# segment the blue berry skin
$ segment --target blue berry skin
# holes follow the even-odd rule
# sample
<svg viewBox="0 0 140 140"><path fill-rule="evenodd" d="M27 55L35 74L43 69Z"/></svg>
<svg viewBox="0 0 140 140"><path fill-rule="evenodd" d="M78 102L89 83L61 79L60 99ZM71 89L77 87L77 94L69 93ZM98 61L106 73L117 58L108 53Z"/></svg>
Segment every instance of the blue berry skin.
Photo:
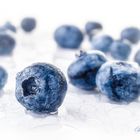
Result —
<svg viewBox="0 0 140 140"><path fill-rule="evenodd" d="M7 34L3 32L4 33L0 33L0 55L11 55L13 51L14 47L15 49L16 42L14 38Z"/></svg>
<svg viewBox="0 0 140 140"><path fill-rule="evenodd" d="M133 65L126 62L121 61L119 62L108 62L103 65L102 65L97 74L96 79L96 83L98 88L101 92L103 94L107 96L110 100L121 103L128 103L133 101L138 98L139 92L139 78L140 74L137 70Z"/></svg>
<svg viewBox="0 0 140 140"><path fill-rule="evenodd" d="M4 68L0 66L0 90L3 89L6 83L8 78L8 74Z"/></svg>
<svg viewBox="0 0 140 140"><path fill-rule="evenodd" d="M111 37L107 35L105 35L95 38L94 37L91 43L92 47L96 50L99 50L105 53L109 52L110 48L111 45L113 41L112 37Z"/></svg>
<svg viewBox="0 0 140 140"><path fill-rule="evenodd" d="M16 33L16 27L9 22L6 22L4 26L6 29Z"/></svg>
<svg viewBox="0 0 140 140"><path fill-rule="evenodd" d="M134 60L136 62L140 65L140 51L139 49L135 55Z"/></svg>
<svg viewBox="0 0 140 140"><path fill-rule="evenodd" d="M70 25L64 25L56 29L55 33L54 34L54 38L59 47L72 49L76 49L79 48L83 40L84 39L83 34L76 26Z"/></svg>
<svg viewBox="0 0 140 140"><path fill-rule="evenodd" d="M101 65L107 61L107 60L104 55L103 53L96 51L89 53L83 52L81 51L80 55L75 62L74 62L68 67L68 71L67 71L69 79L71 84L81 89L86 90L93 90L96 86L95 80L96 74L98 70L101 66Z"/></svg>
<svg viewBox="0 0 140 140"><path fill-rule="evenodd" d="M88 35L94 35L94 31L98 30L102 30L103 28L101 24L97 22L87 22L85 26L85 30Z"/></svg>
<svg viewBox="0 0 140 140"><path fill-rule="evenodd" d="M16 97L20 104L22 104L26 109L36 113L45 113L49 114L53 112L57 112L57 111L59 107L62 103L66 94L67 88L67 83L65 78L63 74L59 69L54 66L50 64L42 63L36 63L26 68L22 71L17 74L16 81Z"/></svg>
<svg viewBox="0 0 140 140"><path fill-rule="evenodd" d="M131 46L127 44L122 42L123 41L117 40L119 41L115 41L111 44L110 51L111 55L114 59L121 60L127 60L128 59L131 52Z"/></svg>
<svg viewBox="0 0 140 140"><path fill-rule="evenodd" d="M127 40L133 44L135 44L139 42L140 38L140 30L138 28L134 27L130 27L125 29L121 32L121 39L123 40Z"/></svg>
<svg viewBox="0 0 140 140"><path fill-rule="evenodd" d="M21 27L25 32L29 32L33 31L36 27L36 20L34 18L28 17L26 18L24 18L21 23Z"/></svg>

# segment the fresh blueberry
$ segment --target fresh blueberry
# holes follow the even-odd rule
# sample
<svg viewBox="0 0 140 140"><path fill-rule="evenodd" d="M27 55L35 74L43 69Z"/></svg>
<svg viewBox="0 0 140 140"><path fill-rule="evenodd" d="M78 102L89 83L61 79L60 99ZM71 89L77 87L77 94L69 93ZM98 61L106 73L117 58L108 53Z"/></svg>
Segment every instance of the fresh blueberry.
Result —
<svg viewBox="0 0 140 140"><path fill-rule="evenodd" d="M85 26L85 30L88 36L90 37L94 36L96 32L102 30L103 28L101 24L97 22L87 22Z"/></svg>
<svg viewBox="0 0 140 140"><path fill-rule="evenodd" d="M130 45L127 44L122 42L123 41L117 40L119 41L115 41L111 44L110 51L112 57L119 60L127 60L131 52L131 48Z"/></svg>
<svg viewBox="0 0 140 140"><path fill-rule="evenodd" d="M17 74L16 81L16 97L17 99L26 109L36 113L48 113L56 112L61 104L62 104L64 98L67 90L67 83L65 78L63 74L59 69L52 65L44 63L36 63L26 68L22 71Z"/></svg>
<svg viewBox="0 0 140 140"><path fill-rule="evenodd" d="M100 36L96 38L93 38L91 43L92 47L96 50L99 50L106 53L107 52L110 50L110 47L113 41L112 37L111 37L107 35L102 35L104 36Z"/></svg>
<svg viewBox="0 0 140 140"><path fill-rule="evenodd" d="M136 62L140 65L140 51L139 49L135 55L134 60Z"/></svg>
<svg viewBox="0 0 140 140"><path fill-rule="evenodd" d="M74 49L79 48L82 42L84 37L83 36L82 32L75 26L69 25L64 25L56 29L55 33L54 34L54 38L56 42L60 47L65 48Z"/></svg>
<svg viewBox="0 0 140 140"><path fill-rule="evenodd" d="M125 29L121 32L121 39L123 40L127 40L132 43L135 44L139 42L140 38L140 30L138 28L134 27L130 27Z"/></svg>
<svg viewBox="0 0 140 140"><path fill-rule="evenodd" d="M122 102L126 102L127 103L131 102L137 98L139 94L139 80L140 74L137 70L133 65L126 62L123 62L119 61L121 62L108 62L102 65L97 74L96 78L96 82L97 86L101 92L103 94L107 96L110 100L122 103Z"/></svg>
<svg viewBox="0 0 140 140"><path fill-rule="evenodd" d="M0 33L0 55L8 55L12 54L13 50L15 47L16 43L15 39L6 33L2 32L4 33Z"/></svg>
<svg viewBox="0 0 140 140"><path fill-rule="evenodd" d="M68 75L70 82L70 83L79 88L86 90L93 90L96 86L95 80L96 74L101 65L107 61L107 60L104 55L104 54L98 51L95 51L88 53L81 51L79 56L76 61L71 64L68 69Z"/></svg>
<svg viewBox="0 0 140 140"><path fill-rule="evenodd" d="M5 33L7 29L5 28L7 27L1 26L0 27L0 33Z"/></svg>
<svg viewBox="0 0 140 140"><path fill-rule="evenodd" d="M4 87L7 81L8 77L8 75L6 71L3 67L0 66L0 90Z"/></svg>
<svg viewBox="0 0 140 140"><path fill-rule="evenodd" d="M16 27L9 22L6 22L4 26L7 30L9 30L13 32L16 32Z"/></svg>
<svg viewBox="0 0 140 140"><path fill-rule="evenodd" d="M34 18L28 17L26 18L24 18L21 23L21 25L22 29L26 32L30 32L34 30L36 27L36 20Z"/></svg>

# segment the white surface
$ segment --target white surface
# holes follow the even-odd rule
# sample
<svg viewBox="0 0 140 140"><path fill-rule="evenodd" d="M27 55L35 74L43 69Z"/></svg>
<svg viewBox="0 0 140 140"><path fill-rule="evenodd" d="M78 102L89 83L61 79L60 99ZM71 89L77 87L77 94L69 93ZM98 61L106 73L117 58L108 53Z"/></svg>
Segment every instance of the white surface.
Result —
<svg viewBox="0 0 140 140"><path fill-rule="evenodd" d="M0 99L0 126L1 138L6 139L40 139L87 139L108 138L108 136L114 139L119 139L115 136L124 136L131 139L133 138L128 135L133 135L133 137L140 137L140 102L134 102L128 105L123 105L111 104L102 96L93 92L89 93L78 89L70 85L64 102L59 111L58 116L49 116L45 117L41 116L35 116L25 112L25 110L16 100L14 95L15 93L15 74L26 66L38 61L52 63L59 67L66 74L67 67L74 59L75 51L59 50L52 39L55 28L62 24L74 24L83 29L86 21L91 20L102 21L104 28L104 33L111 34L116 40L119 36L120 32L124 27L133 25L140 27L139 12L139 0L120 0L115 1L111 0L81 0L83 1L75 0L23 0L0 0L1 4L0 9L0 18L2 23L7 20L10 20L18 26L21 18L25 16L35 16L38 20L38 30L29 36L20 31L16 36L18 43L17 47L12 58L1 58L0 64L7 68L9 73L9 80ZM89 48L89 44L85 42L82 47L87 49ZM135 46L134 51L139 48Z"/></svg>

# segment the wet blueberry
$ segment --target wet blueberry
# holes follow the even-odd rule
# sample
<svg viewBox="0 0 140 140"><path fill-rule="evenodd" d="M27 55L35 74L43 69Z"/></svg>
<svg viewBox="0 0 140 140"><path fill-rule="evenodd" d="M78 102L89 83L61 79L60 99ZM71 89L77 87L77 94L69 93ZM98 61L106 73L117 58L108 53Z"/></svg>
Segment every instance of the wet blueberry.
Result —
<svg viewBox="0 0 140 140"><path fill-rule="evenodd" d="M34 18L28 17L26 18L24 18L21 23L21 27L25 32L29 32L33 31L36 27L36 20Z"/></svg>
<svg viewBox="0 0 140 140"><path fill-rule="evenodd" d="M135 43L134 44L139 42L140 38L140 30L138 28L134 27L130 27L125 29L121 32L121 39L123 40L127 40L131 42L131 43Z"/></svg>
<svg viewBox="0 0 140 140"><path fill-rule="evenodd" d="M114 41L111 45L110 50L111 56L116 59L121 60L127 60L128 59L131 52L131 48L130 45L127 44L122 42L123 41Z"/></svg>
<svg viewBox="0 0 140 140"><path fill-rule="evenodd" d="M107 35L102 35L104 36L100 36L96 38L93 38L91 43L92 47L96 50L99 50L103 52L108 52L110 49L110 47L113 41L112 37L111 37Z"/></svg>
<svg viewBox="0 0 140 140"><path fill-rule="evenodd" d="M2 33L0 33L0 55L11 55L13 51L13 50L15 47L16 43L15 39L11 36L4 32Z"/></svg>
<svg viewBox="0 0 140 140"><path fill-rule="evenodd" d="M110 100L122 103L122 102L126 102L127 103L131 102L137 98L139 94L139 78L140 74L137 70L133 65L126 62L121 62L108 62L102 65L97 74L96 78L96 82L97 86L101 92L103 94L107 96Z"/></svg>
<svg viewBox="0 0 140 140"><path fill-rule="evenodd" d="M79 48L82 42L84 37L83 38L83 34L76 26L70 25L64 25L56 29L55 33L54 34L54 38L59 47L73 49Z"/></svg>
<svg viewBox="0 0 140 140"><path fill-rule="evenodd" d="M26 109L36 113L48 113L57 112L57 111L59 107L62 103L64 99L67 89L67 83L65 78L63 74L59 69L52 65L44 63L36 63L26 68L22 71L17 74L16 81L16 97L17 99Z"/></svg>
<svg viewBox="0 0 140 140"><path fill-rule="evenodd" d="M68 75L70 82L70 83L79 88L86 90L93 90L96 86L95 79L97 71L98 71L102 64L106 62L107 60L104 55L104 54L98 51L93 51L89 53L81 51L80 55L75 62L74 62L69 66L68 71Z"/></svg>

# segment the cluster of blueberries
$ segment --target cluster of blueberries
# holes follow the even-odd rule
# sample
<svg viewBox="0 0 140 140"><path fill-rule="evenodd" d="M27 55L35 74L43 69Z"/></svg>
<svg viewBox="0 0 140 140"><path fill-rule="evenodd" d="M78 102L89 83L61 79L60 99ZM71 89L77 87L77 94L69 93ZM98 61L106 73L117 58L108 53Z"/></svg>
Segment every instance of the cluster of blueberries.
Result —
<svg viewBox="0 0 140 140"><path fill-rule="evenodd" d="M96 34L103 28L101 24L96 22L88 22L85 27L86 33L91 43L95 50L89 51L90 52L81 51L74 62L68 67L67 72L70 83L80 89L89 91L90 90L98 90L109 99L114 102L121 103L129 103L135 100L139 97L140 89L140 72L136 64L131 63L126 61L131 51L131 45L137 43L140 39L140 32L138 28L133 27L124 29L121 34L121 39L114 41L109 35L100 36L96 38ZM16 98L20 104L22 104L26 109L36 113L44 113L51 114L56 113L58 109L62 104L66 94L68 86L67 81L64 75L60 69L50 64L44 63L36 63L32 65L27 67L17 74L16 79ZM84 38L84 35L77 27L69 25L65 25L60 27L55 31L54 36L56 42L60 47L65 48L75 49L79 48ZM0 28L0 51L2 52L4 49L9 51L9 48L15 46L15 41L7 33L8 29L9 30L16 33L17 28L10 23L6 23L3 27ZM31 32L36 26L36 20L33 18L26 18L22 20L21 25L22 29L26 32ZM5 86L8 76L7 72L4 68L0 67L0 90ZM113 58L118 59L117 61L109 61L104 53L109 53L109 51ZM140 65L140 51L138 51L135 57L135 61Z"/></svg>
<svg viewBox="0 0 140 140"><path fill-rule="evenodd" d="M6 22L4 25L0 26L0 56L4 56L11 55L16 45L16 41L14 37L12 36L14 36L13 33L16 33L18 28L19 27L14 26L11 22ZM35 29L36 25L36 21L35 19L31 17L26 17L28 18L24 18L21 22L20 26L23 31L27 33L29 33L33 31Z"/></svg>
<svg viewBox="0 0 140 140"><path fill-rule="evenodd" d="M103 27L100 23L96 22L88 22L85 27L85 33L83 33L80 29L75 26L71 25L64 25L56 29L54 36L55 40L58 45L59 46L63 48L76 49L80 47L84 39L84 36L87 35L90 41L92 48L96 50L99 50L107 54L112 56L114 59L121 60L128 60L129 56L130 56L131 50L132 45L136 44L139 42L140 38L140 32L139 28L135 27L130 27L126 28L122 31L119 39L115 40L110 36L108 35L102 35L98 36L100 31L104 28ZM135 56L135 61L139 63L140 65L140 49Z"/></svg>

